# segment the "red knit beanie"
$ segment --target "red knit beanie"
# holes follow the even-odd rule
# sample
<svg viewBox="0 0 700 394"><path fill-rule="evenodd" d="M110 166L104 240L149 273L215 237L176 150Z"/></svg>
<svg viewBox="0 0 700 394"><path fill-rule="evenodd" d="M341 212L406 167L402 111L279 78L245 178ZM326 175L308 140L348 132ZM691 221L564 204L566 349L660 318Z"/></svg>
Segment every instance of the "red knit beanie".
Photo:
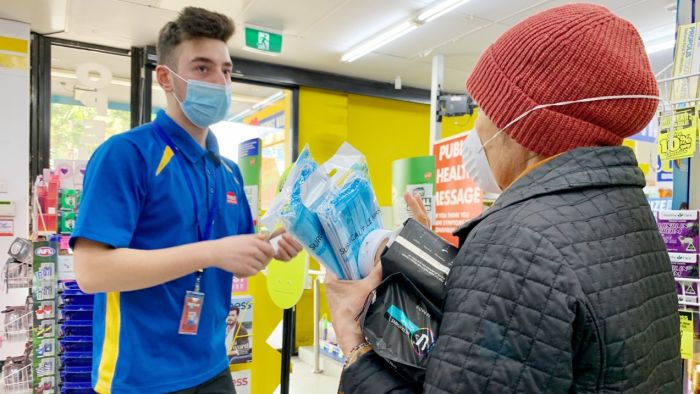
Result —
<svg viewBox="0 0 700 394"><path fill-rule="evenodd" d="M571 4L547 10L533 16L512 27L484 52L466 83L467 90L487 116L500 128L536 105L603 96L635 94L658 96L658 87L640 36L631 23L618 17L602 6L587 4ZM525 148L542 155L553 155L579 147L619 145L623 139L640 131L649 123L658 105L658 101L649 99L616 99L587 103L581 103L535 110L505 130L508 135Z"/></svg>

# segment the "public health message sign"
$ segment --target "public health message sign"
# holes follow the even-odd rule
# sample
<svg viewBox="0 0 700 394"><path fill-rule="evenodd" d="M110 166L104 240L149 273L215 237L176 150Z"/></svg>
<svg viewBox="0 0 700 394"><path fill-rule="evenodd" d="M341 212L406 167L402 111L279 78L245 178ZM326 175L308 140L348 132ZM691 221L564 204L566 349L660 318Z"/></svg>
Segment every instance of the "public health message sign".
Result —
<svg viewBox="0 0 700 394"><path fill-rule="evenodd" d="M463 224L479 215L483 209L483 192L466 173L462 165L462 149L467 133L464 133L441 140L434 144L433 153L436 159L435 208L435 218L433 230L456 247L458 239L452 235L453 231Z"/></svg>

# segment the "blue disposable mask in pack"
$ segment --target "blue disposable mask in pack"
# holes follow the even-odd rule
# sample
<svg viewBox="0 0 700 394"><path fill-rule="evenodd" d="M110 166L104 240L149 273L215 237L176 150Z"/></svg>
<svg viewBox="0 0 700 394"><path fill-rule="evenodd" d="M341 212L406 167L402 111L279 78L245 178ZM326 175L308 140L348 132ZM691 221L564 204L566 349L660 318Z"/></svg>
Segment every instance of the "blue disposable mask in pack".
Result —
<svg viewBox="0 0 700 394"><path fill-rule="evenodd" d="M302 202L302 188L319 167L310 155L308 147L305 147L291 170L280 192L273 202L271 207L261 219L261 223L269 230L273 230L279 220L281 221L286 230L317 260L341 279L346 279L317 214L308 209Z"/></svg>
<svg viewBox="0 0 700 394"><path fill-rule="evenodd" d="M317 214L338 260L344 275L348 279L362 279L359 265L359 257L362 244L369 233L382 227L381 213L370 181L366 161L363 155L347 143L339 149L337 153L318 170L304 187L302 200L307 207Z"/></svg>
<svg viewBox="0 0 700 394"><path fill-rule="evenodd" d="M223 120L228 113L231 102L231 88L230 84L217 84L194 80L187 80L182 77L170 69L166 67L173 75L187 83L186 97L181 101L173 91L174 98L179 104L185 116L195 125L202 128L206 128Z"/></svg>

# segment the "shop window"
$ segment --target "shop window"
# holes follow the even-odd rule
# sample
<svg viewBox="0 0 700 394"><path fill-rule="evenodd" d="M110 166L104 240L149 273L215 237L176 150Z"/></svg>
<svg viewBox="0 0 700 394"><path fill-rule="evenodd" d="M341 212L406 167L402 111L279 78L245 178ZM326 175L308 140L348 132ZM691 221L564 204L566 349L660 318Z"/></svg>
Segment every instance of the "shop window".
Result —
<svg viewBox="0 0 700 394"><path fill-rule="evenodd" d="M53 168L56 161L84 161L89 159L96 147L113 135L130 129L130 56L53 45L51 64L51 92L50 163Z"/></svg>

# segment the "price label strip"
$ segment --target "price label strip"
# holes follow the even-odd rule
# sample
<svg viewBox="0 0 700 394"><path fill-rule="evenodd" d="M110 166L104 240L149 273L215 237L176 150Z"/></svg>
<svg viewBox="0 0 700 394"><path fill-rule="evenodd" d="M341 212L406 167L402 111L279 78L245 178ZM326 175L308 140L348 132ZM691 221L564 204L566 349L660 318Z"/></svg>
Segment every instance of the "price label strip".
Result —
<svg viewBox="0 0 700 394"><path fill-rule="evenodd" d="M698 121L698 117L694 107L675 110L675 115L673 132L669 133L671 125L672 116L668 115L660 118L660 132L658 140L658 153L661 160L675 160L693 157L695 153L697 145Z"/></svg>
<svg viewBox="0 0 700 394"><path fill-rule="evenodd" d="M691 360L693 357L694 351L693 347L694 333L693 312L684 312L680 312L681 349L681 359Z"/></svg>

